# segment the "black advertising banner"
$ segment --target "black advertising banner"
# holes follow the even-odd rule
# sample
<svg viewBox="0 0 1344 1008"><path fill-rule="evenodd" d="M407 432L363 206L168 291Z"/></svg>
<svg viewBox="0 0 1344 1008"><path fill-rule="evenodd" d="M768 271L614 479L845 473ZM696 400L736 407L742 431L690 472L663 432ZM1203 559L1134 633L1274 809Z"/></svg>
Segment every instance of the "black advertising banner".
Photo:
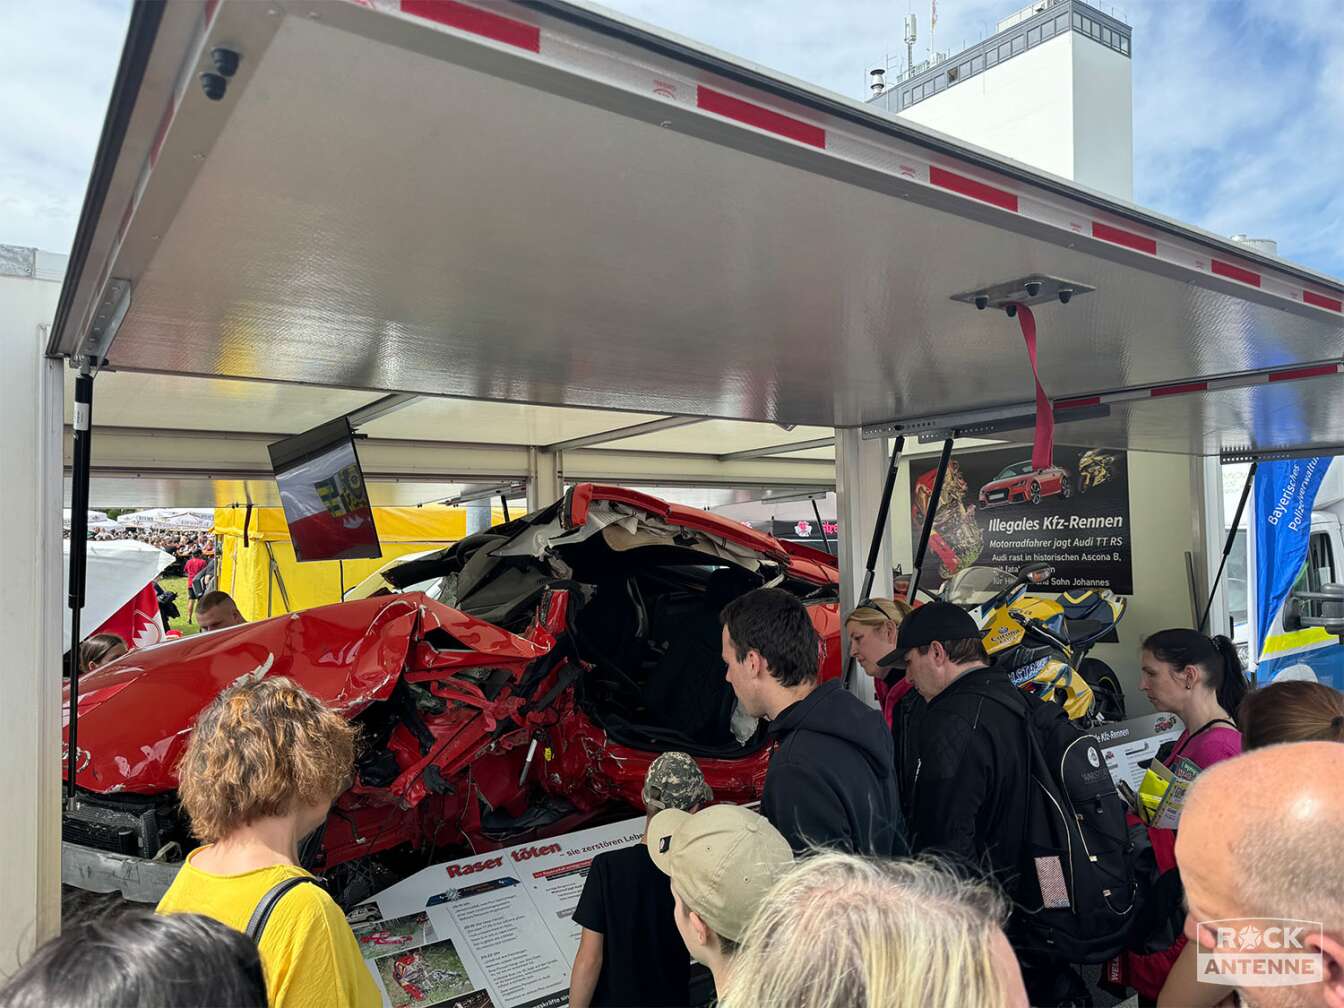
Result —
<svg viewBox="0 0 1344 1008"><path fill-rule="evenodd" d="M760 531L764 531L782 541L792 541L833 554L837 553L838 543L838 521L824 517L819 525L812 517L798 520L776 520L752 523L752 527Z"/></svg>
<svg viewBox="0 0 1344 1008"><path fill-rule="evenodd" d="M967 566L978 565L1015 570L1026 562L1041 561L1054 565L1055 573L1049 585L1056 588L1108 587L1118 594L1133 594L1133 585L1127 460L1124 451L1056 447L1053 467L1037 470L1031 465L1031 446L960 453L953 457L944 487L926 562L923 584L933 587ZM913 462L911 514L914 544L918 541L936 475L937 458Z"/></svg>

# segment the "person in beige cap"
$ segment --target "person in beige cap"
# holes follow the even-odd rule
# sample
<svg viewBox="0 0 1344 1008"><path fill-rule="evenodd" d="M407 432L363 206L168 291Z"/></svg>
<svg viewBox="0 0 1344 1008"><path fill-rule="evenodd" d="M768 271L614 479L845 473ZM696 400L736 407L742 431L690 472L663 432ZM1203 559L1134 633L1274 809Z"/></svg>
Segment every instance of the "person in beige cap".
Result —
<svg viewBox="0 0 1344 1008"><path fill-rule="evenodd" d="M792 866L793 854L787 839L762 816L736 805L717 805L692 814L672 808L655 815L649 826L646 841L653 864L670 878L675 901L675 924L691 956L711 970L717 992L725 989L734 954L751 918L773 884Z"/></svg>
<svg viewBox="0 0 1344 1008"><path fill-rule="evenodd" d="M631 1006L686 1006L689 1002L690 963L675 923L673 894L667 880L654 865L643 843L597 855L593 860L572 919L582 928L580 943L571 971L570 1008L606 1005ZM669 809L686 815L713 800L712 792L693 758L682 752L668 752L653 761L646 775L642 797L650 820Z"/></svg>

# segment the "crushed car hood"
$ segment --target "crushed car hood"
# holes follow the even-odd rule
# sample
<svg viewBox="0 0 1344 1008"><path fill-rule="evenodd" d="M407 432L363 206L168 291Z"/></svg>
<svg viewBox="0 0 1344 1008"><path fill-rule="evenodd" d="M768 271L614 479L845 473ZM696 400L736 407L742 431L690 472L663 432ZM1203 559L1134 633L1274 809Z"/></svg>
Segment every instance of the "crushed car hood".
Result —
<svg viewBox="0 0 1344 1008"><path fill-rule="evenodd" d="M442 668L484 664L521 669L548 650L548 643L537 644L438 603L419 592L336 604L137 650L80 679L76 785L97 793L160 793L176 787L175 769L197 715L221 690L246 677L288 676L346 717L354 717L370 703L389 697L400 675L421 665ZM68 767L68 683L65 692L67 726L62 767Z"/></svg>

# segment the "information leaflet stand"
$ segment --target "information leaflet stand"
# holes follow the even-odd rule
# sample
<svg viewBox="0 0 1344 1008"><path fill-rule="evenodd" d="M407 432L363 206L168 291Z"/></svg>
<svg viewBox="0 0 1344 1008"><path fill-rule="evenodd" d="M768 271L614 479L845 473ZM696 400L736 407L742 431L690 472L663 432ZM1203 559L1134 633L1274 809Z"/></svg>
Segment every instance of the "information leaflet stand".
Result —
<svg viewBox="0 0 1344 1008"><path fill-rule="evenodd" d="M397 1008L557 1008L567 1004L571 965L578 948L581 928L571 920L594 856L642 841L646 819L640 817L559 837L549 838L432 866L392 886L348 915L366 963L383 993L384 1004Z"/></svg>

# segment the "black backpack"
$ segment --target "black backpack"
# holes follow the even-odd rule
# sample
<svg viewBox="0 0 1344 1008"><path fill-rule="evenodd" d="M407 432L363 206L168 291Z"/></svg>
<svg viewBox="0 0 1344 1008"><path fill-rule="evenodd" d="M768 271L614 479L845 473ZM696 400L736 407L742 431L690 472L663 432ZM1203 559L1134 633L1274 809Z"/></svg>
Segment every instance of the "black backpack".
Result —
<svg viewBox="0 0 1344 1008"><path fill-rule="evenodd" d="M1024 720L1029 772L1026 824L1016 904L1009 925L1010 936L1018 953L1035 953L1050 960L1083 964L1104 962L1124 949L1137 902L1136 849L1127 826L1125 807L1107 767L1097 737L1071 723L1061 707L1017 691L1018 706L1004 694L976 690L979 695L1013 711Z"/></svg>

